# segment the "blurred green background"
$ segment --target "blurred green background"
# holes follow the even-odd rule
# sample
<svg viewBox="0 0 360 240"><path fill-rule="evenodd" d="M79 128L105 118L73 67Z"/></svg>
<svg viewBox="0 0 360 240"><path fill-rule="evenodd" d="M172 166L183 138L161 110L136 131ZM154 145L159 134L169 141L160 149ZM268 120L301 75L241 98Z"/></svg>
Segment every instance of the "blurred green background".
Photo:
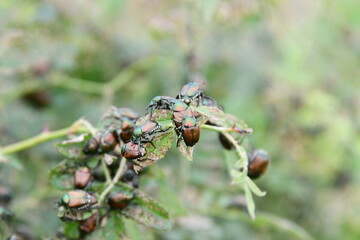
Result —
<svg viewBox="0 0 360 240"><path fill-rule="evenodd" d="M175 228L168 232L156 232L128 223L132 238L137 239L310 239L308 233L316 239L360 239L360 94L360 0L289 0L235 0L231 1L209 0L162 1L158 0L78 0L74 1L62 0L1 0L0 8L0 145L6 145L36 135L45 128L56 129L67 127L82 116L95 124L108 106L131 107L143 115L145 106L154 95L175 96L189 78L206 82L206 94L216 99L228 112L245 120L255 131L249 138L255 147L265 149L271 154L271 164L266 174L257 182L260 188L267 191L267 197L256 199L257 219L252 221L243 208L237 209L226 207L230 205L241 205L243 198L239 189L231 185L223 159L225 155L215 133L202 131L200 142L195 149L194 162L190 163L174 150L144 175L139 188L153 196L166 206L173 216ZM62 193L49 187L47 176L49 169L61 159L51 141L15 155L6 163L0 163L0 184L11 187L14 198L11 207L17 218L17 230L31 233L34 239L53 236L62 224L57 218L54 203Z"/></svg>

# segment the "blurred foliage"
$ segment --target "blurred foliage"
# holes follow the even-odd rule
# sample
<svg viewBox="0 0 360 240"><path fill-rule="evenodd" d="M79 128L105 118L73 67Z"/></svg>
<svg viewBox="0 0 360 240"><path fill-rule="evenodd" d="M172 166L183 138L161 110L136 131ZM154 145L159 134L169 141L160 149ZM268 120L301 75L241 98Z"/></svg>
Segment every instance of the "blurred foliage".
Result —
<svg viewBox="0 0 360 240"><path fill-rule="evenodd" d="M131 107L143 114L147 102L155 95L175 95L188 78L206 80L206 93L215 98L227 111L243 119L255 130L251 137L252 146L267 149L271 156L270 168L263 178L256 183L267 192L266 198L255 198L258 211L257 220L251 221L240 204L245 200L236 187L230 186L225 164L222 160L225 156L215 134L202 131L200 144L195 149L193 163L183 160L176 151L171 152L141 178L140 188L167 206L174 220L174 228L166 232L137 231L133 224L126 222L131 239L240 239L310 239L308 233L318 239L359 239L360 165L360 80L359 56L360 52L360 2L355 0L286 1L212 0L161 1L157 0L50 1L30 0L1 0L0 5L0 144L5 145L36 135L45 128L56 129L66 127L83 115L93 123L109 105ZM29 232L35 239L53 235L60 227L53 204L63 193L49 187L47 175L50 168L61 161L52 141L15 155L5 163L0 163L0 184L11 187L14 198L10 206L19 232Z"/></svg>

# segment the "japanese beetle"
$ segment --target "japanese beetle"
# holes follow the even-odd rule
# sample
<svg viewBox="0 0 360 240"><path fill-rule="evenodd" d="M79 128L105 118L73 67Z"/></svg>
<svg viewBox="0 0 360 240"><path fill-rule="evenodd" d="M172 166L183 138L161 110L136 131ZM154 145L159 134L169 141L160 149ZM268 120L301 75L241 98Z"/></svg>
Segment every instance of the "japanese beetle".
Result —
<svg viewBox="0 0 360 240"><path fill-rule="evenodd" d="M128 168L125 172L123 176L120 180L121 181L126 183L134 187L134 188L138 188L139 184L139 175L135 173L134 169L133 171L133 166L128 166Z"/></svg>
<svg viewBox="0 0 360 240"><path fill-rule="evenodd" d="M74 187L78 189L82 189L86 188L86 187L89 183L91 179L91 173L89 168L87 167L83 167L83 168L76 170L74 176Z"/></svg>
<svg viewBox="0 0 360 240"><path fill-rule="evenodd" d="M225 149L230 150L234 149L234 145L221 133L218 134L218 135L220 142Z"/></svg>
<svg viewBox="0 0 360 240"><path fill-rule="evenodd" d="M181 132L179 139L181 139L182 138L187 146L193 146L199 141L200 135L200 130L199 126L196 121L195 118L191 117L185 116L181 126L182 127L178 128Z"/></svg>
<svg viewBox="0 0 360 240"><path fill-rule="evenodd" d="M79 221L79 225L78 227L80 231L81 232L85 235L89 233L93 232L97 224L99 219L98 218L98 213L96 212L89 218L88 219Z"/></svg>
<svg viewBox="0 0 360 240"><path fill-rule="evenodd" d="M254 150L249 159L248 170L248 176L252 179L256 179L263 175L265 172L268 166L269 162L269 156L267 152L265 150L261 149L257 149L255 150Z"/></svg>
<svg viewBox="0 0 360 240"><path fill-rule="evenodd" d="M113 193L109 196L108 201L109 206L113 209L122 209L128 206L132 199L134 199L135 195L133 192L123 191L124 192L114 193Z"/></svg>
<svg viewBox="0 0 360 240"><path fill-rule="evenodd" d="M70 210L84 210L88 209L93 205L97 203L97 200L95 196L83 190L72 190L62 196L61 200L58 203L58 205Z"/></svg>
<svg viewBox="0 0 360 240"><path fill-rule="evenodd" d="M62 196L62 197L58 203L58 212L57 214L60 219L64 221L78 221L87 219L91 217L97 209L91 208L98 202L94 194L87 192L83 190L72 190Z"/></svg>
<svg viewBox="0 0 360 240"><path fill-rule="evenodd" d="M117 143L119 142L116 131L105 131L101 136L100 145L98 151L102 153L103 152L108 152L114 149Z"/></svg>
<svg viewBox="0 0 360 240"><path fill-rule="evenodd" d="M153 98L147 106L146 108L147 114L150 114L150 119L152 115L152 114L155 109L171 109L171 107L176 99L171 97L165 96L157 96Z"/></svg>
<svg viewBox="0 0 360 240"><path fill-rule="evenodd" d="M122 120L121 127L121 131L120 136L121 140L125 143L129 141L130 141L131 138L133 134L134 130L134 125L135 127L134 121L126 117L125 116Z"/></svg>
<svg viewBox="0 0 360 240"><path fill-rule="evenodd" d="M162 129L161 125L157 122L153 121L146 121L146 122L135 128L133 134L132 141L139 143L145 142L149 142L150 143L155 147L151 141L152 139L152 134L159 133L167 131L170 127L166 129Z"/></svg>
<svg viewBox="0 0 360 240"><path fill-rule="evenodd" d="M141 144L132 142L128 142L122 146L121 151L122 156L131 161L134 161L139 159L145 156L147 152L146 151L146 150Z"/></svg>
<svg viewBox="0 0 360 240"><path fill-rule="evenodd" d="M201 105L206 106L212 107L216 107L220 109L221 111L222 109L222 107L221 107L217 104L215 100L210 97L203 95L202 98Z"/></svg>
<svg viewBox="0 0 360 240"><path fill-rule="evenodd" d="M179 94L176 98L181 100L188 105L195 99L197 98L201 98L203 95L203 93L200 88L199 84L198 84L194 82L190 82L183 86Z"/></svg>
<svg viewBox="0 0 360 240"><path fill-rule="evenodd" d="M83 150L84 153L87 154L93 154L97 153L100 143L100 138L101 138L100 134L96 134L95 136L91 138Z"/></svg>

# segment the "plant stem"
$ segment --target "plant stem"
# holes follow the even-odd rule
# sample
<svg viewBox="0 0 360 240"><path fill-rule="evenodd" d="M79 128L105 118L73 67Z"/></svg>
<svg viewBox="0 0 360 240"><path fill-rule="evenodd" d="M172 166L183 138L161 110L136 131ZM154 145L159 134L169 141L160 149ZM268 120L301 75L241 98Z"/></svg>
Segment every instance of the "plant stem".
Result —
<svg viewBox="0 0 360 240"><path fill-rule="evenodd" d="M81 119L77 121L74 124L69 127L58 130L52 131L45 131L36 136L30 138L16 143L5 146L1 148L0 149L0 155L6 155L21 151L50 140L51 140L59 138L66 136L70 134L79 133L86 133L90 131L86 124L87 121L83 120L85 119Z"/></svg>
<svg viewBox="0 0 360 240"><path fill-rule="evenodd" d="M126 163L126 158L122 158L120 164L120 165L114 177L110 183L107 187L101 194L99 198L99 203L100 207L102 205L104 200L107 195L112 189L119 180L121 177L124 171Z"/></svg>
<svg viewBox="0 0 360 240"><path fill-rule="evenodd" d="M230 142L234 147L237 154L242 162L241 166L240 166L242 170L241 171L246 173L247 175L248 158L246 153L242 148L237 141L229 132L235 132L239 133L238 130L237 130L233 128L229 128L214 126L205 124L201 126L202 128L218 132L224 135ZM244 130L250 132L253 131L250 129L248 130Z"/></svg>
<svg viewBox="0 0 360 240"><path fill-rule="evenodd" d="M105 159L103 156L101 160L102 168L103 170L105 175L106 181L107 184L111 183L111 178L109 170L107 167L105 160Z"/></svg>
<svg viewBox="0 0 360 240"><path fill-rule="evenodd" d="M102 95L103 93L103 88L104 84L102 83L94 82L86 80L55 73L49 76L49 81L50 85L57 87L65 88L71 90L82 92L90 94Z"/></svg>
<svg viewBox="0 0 360 240"><path fill-rule="evenodd" d="M223 132L235 132L241 134L245 134L252 133L252 128L244 129L230 128L221 127L210 125L205 124L200 127L202 128L218 132L222 133Z"/></svg>

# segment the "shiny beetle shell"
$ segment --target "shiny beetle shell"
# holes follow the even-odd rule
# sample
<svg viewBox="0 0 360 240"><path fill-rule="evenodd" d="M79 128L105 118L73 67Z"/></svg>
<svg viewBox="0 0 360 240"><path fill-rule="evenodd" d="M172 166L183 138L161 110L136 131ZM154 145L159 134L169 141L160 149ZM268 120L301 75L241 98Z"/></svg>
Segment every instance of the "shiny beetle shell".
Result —
<svg viewBox="0 0 360 240"><path fill-rule="evenodd" d="M221 133L218 133L219 140L221 144L225 149L230 150L234 149L234 145Z"/></svg>
<svg viewBox="0 0 360 240"><path fill-rule="evenodd" d="M187 146L193 146L199 141L200 135L200 130L199 126L194 118L189 117L185 117L182 124L182 136L184 141Z"/></svg>
<svg viewBox="0 0 360 240"><path fill-rule="evenodd" d="M86 187L89 183L91 179L91 173L89 168L87 167L83 167L83 168L76 170L74 176L74 187L78 189L82 189L86 188Z"/></svg>
<svg viewBox="0 0 360 240"><path fill-rule="evenodd" d="M100 134L98 134L96 135L90 139L86 146L85 147L83 151L86 154L92 154L96 153L99 147L100 143L100 138L101 138Z"/></svg>
<svg viewBox="0 0 360 240"><path fill-rule="evenodd" d="M269 162L269 156L267 152L265 150L261 149L256 149L258 150L253 151L249 160L248 169L248 176L252 179L256 179L263 175L265 172L268 166Z"/></svg>
<svg viewBox="0 0 360 240"><path fill-rule="evenodd" d="M135 125L133 121L127 118L124 118L121 125L121 131L120 136L121 140L125 143L129 141L131 141L130 140L132 136L134 131L134 127Z"/></svg>
<svg viewBox="0 0 360 240"><path fill-rule="evenodd" d="M109 206L114 209L122 209L128 206L128 205L135 196L134 193L125 191L124 192L114 193L109 196L108 201Z"/></svg>
<svg viewBox="0 0 360 240"><path fill-rule="evenodd" d="M80 210L86 209L98 202L97 201L95 197L89 193L85 191L81 190L72 190L62 196L61 201L60 199L59 205L63 206L66 208Z"/></svg>
<svg viewBox="0 0 360 240"><path fill-rule="evenodd" d="M194 99L199 96L202 95L202 92L200 88L199 84L198 84L194 82L190 82L183 86L178 96L177 95L177 99L180 99L189 105L193 100Z"/></svg>
<svg viewBox="0 0 360 240"><path fill-rule="evenodd" d="M173 105L171 109L173 110L171 111L177 112L181 112L187 110L189 106L183 102L178 100L176 100Z"/></svg>
<svg viewBox="0 0 360 240"><path fill-rule="evenodd" d="M110 132L104 132L101 137L100 146L100 152L108 152L114 149L115 147L118 142L117 136L114 130Z"/></svg>
<svg viewBox="0 0 360 240"><path fill-rule="evenodd" d="M140 138L141 137L145 134L149 135L153 133L159 129L161 128L160 124L156 122L152 121L148 121L135 128L134 131L133 135L134 139Z"/></svg>
<svg viewBox="0 0 360 240"><path fill-rule="evenodd" d="M171 106L176 99L171 97L165 96L157 96L153 98L147 106L146 109L147 112L151 112L156 109L170 109L171 107Z"/></svg>
<svg viewBox="0 0 360 240"><path fill-rule="evenodd" d="M90 233L93 232L98 222L98 214L96 211L91 217L85 220L79 221L79 227L78 225L79 230L86 233Z"/></svg>
<svg viewBox="0 0 360 240"><path fill-rule="evenodd" d="M132 142L128 142L122 146L121 151L122 156L129 160L134 160L138 158L140 158L146 155L146 149L140 144L134 143Z"/></svg>

